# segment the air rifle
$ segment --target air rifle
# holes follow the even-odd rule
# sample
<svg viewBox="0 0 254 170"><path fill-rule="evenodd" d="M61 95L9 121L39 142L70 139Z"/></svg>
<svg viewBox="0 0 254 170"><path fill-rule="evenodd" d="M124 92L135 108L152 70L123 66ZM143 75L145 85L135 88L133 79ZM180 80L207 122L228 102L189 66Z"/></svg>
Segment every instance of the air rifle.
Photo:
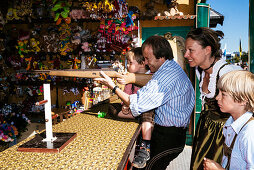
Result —
<svg viewBox="0 0 254 170"><path fill-rule="evenodd" d="M32 72L37 73L43 73L41 72L47 73L51 76L55 76L72 77L91 78L101 78L100 71L102 71L107 75L112 78L124 78L125 80L128 79L128 83L133 83L137 85L142 87L143 86L151 79L152 75L150 74L140 74L128 73L127 75L123 75L113 70L109 69L74 69L76 70L71 69L68 69L64 70L35 70Z"/></svg>
<svg viewBox="0 0 254 170"><path fill-rule="evenodd" d="M38 73L46 73L50 75L50 76L54 76L71 77L90 78L100 78L100 71L104 71L109 77L121 78L123 75L113 70L107 69L73 69L67 69L63 70L35 70L31 72Z"/></svg>
<svg viewBox="0 0 254 170"><path fill-rule="evenodd" d="M100 78L100 71L104 71L109 77L112 77L121 78L122 76L123 75L113 70L109 70L93 69L88 69L82 70L78 69L80 70L51 70L49 73L49 75L53 76L57 76L74 77L91 78Z"/></svg>

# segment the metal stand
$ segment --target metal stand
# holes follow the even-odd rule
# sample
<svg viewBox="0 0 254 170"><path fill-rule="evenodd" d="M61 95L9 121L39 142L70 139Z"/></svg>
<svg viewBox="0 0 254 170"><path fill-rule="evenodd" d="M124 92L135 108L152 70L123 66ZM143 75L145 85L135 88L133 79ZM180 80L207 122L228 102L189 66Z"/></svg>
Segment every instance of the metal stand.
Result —
<svg viewBox="0 0 254 170"><path fill-rule="evenodd" d="M40 133L41 134L36 134L34 138L20 146L17 151L32 152L46 152L57 153L59 152L73 140L77 135L76 133L53 133L52 128L52 123L51 106L50 85L51 84L43 84L44 92L44 100L36 103L36 105L40 105L45 104L45 122L46 132Z"/></svg>

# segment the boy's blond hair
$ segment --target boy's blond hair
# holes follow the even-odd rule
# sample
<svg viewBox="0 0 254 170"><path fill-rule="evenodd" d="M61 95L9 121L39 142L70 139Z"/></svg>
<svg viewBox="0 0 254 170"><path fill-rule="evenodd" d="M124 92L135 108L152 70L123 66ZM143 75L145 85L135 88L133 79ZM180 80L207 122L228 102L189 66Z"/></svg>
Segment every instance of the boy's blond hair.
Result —
<svg viewBox="0 0 254 170"><path fill-rule="evenodd" d="M238 70L236 71L232 71L223 75L219 80L217 86L218 89L225 92L228 92L233 99L237 102L246 102L246 108L245 106L246 111L249 111L254 112L254 74L248 71L244 70Z"/></svg>

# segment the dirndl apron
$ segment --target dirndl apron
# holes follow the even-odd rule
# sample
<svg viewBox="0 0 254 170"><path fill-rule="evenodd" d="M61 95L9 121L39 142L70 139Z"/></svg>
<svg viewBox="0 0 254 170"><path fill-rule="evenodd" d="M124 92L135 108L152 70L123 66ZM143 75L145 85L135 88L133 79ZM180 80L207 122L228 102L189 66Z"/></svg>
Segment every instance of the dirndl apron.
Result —
<svg viewBox="0 0 254 170"><path fill-rule="evenodd" d="M203 161L204 157L211 159L219 163L221 163L221 162L223 154L222 148L223 150L224 137L222 132L223 128L224 125L227 119L229 118L230 114L221 112L219 107L215 98L218 94L218 90L217 89L214 98L205 98L205 102L203 110L201 112L200 117L198 121L193 142L191 161L190 169L193 170L203 170ZM219 74L220 70L226 65L225 63L219 70L217 74L216 85L217 83L219 78Z"/></svg>

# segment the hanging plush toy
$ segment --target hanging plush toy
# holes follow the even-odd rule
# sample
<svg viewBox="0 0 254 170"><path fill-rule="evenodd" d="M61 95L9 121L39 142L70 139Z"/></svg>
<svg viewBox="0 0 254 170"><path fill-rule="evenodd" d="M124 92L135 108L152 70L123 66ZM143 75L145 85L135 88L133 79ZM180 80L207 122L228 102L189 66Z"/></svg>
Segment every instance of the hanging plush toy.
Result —
<svg viewBox="0 0 254 170"><path fill-rule="evenodd" d="M6 16L7 21L10 20L14 20L12 19L18 20L21 18L17 16L17 12L16 9L12 8L9 8Z"/></svg>
<svg viewBox="0 0 254 170"><path fill-rule="evenodd" d="M75 58L69 60L68 62L71 67L69 68L72 69L78 69L78 67L79 69L78 64L81 63L81 59L80 61L77 57L73 57Z"/></svg>
<svg viewBox="0 0 254 170"><path fill-rule="evenodd" d="M27 53L28 52L27 47L28 40L27 42L27 40L21 41L23 40L19 40L18 43L19 44L15 47L18 49L18 53L22 59L23 57L24 59L24 53Z"/></svg>
<svg viewBox="0 0 254 170"><path fill-rule="evenodd" d="M1 12L0 10L0 30L2 30L5 24L5 21Z"/></svg>
<svg viewBox="0 0 254 170"><path fill-rule="evenodd" d="M84 42L83 44L82 42L82 47L80 48L82 48L84 52L90 52L91 50L89 46L89 43L88 42Z"/></svg>
<svg viewBox="0 0 254 170"><path fill-rule="evenodd" d="M54 0L53 3L55 4L53 8L51 10L55 12L55 16L54 21L56 21L56 25L59 25L61 22L63 18L67 24L70 24L71 20L69 16L68 18L70 11L70 7L71 5L65 0L58 0L60 1Z"/></svg>
<svg viewBox="0 0 254 170"><path fill-rule="evenodd" d="M30 41L30 51L33 52L40 52L41 50L39 46L39 41L36 41L35 38L31 38Z"/></svg>
<svg viewBox="0 0 254 170"><path fill-rule="evenodd" d="M133 19L136 18L132 16L134 15L135 16L133 12L134 11L129 11L129 12L126 18L126 27L131 26L135 25L134 24Z"/></svg>

